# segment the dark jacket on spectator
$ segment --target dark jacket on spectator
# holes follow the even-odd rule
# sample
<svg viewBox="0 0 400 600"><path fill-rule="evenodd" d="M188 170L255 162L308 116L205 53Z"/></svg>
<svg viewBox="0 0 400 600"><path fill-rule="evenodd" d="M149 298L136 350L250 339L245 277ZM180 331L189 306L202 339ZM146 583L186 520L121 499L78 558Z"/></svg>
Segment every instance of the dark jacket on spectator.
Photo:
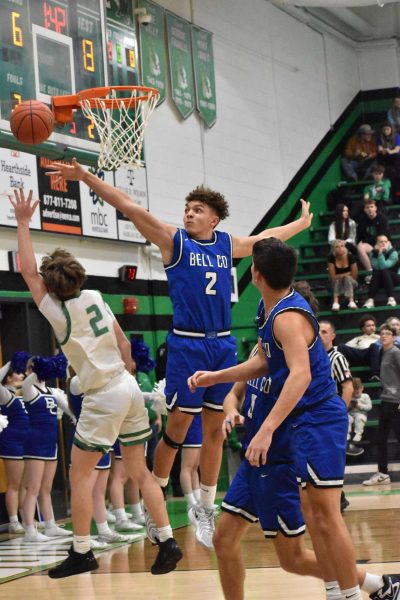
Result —
<svg viewBox="0 0 400 600"><path fill-rule="evenodd" d="M373 247L375 245L376 237L382 234L389 235L389 228L388 221L386 216L378 213L374 219L371 219L363 212L358 219L357 226L357 242L361 241L369 244Z"/></svg>

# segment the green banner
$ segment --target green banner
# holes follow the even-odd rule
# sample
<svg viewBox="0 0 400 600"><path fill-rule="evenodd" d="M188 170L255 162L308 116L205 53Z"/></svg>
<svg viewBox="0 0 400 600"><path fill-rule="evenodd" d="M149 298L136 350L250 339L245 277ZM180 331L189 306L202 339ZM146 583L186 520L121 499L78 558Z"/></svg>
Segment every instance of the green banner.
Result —
<svg viewBox="0 0 400 600"><path fill-rule="evenodd" d="M211 33L192 24L191 30L193 61L196 95L196 107L205 123L210 127L216 122L216 93L213 50L213 41Z"/></svg>
<svg viewBox="0 0 400 600"><path fill-rule="evenodd" d="M144 86L156 88L160 94L158 104L165 100L166 80L166 66L165 43L164 39L165 35L165 30L164 9L149 0L139 0L138 7L145 8L147 13L151 16L151 23L145 25L140 23L140 54L142 78L142 83Z"/></svg>
<svg viewBox="0 0 400 600"><path fill-rule="evenodd" d="M195 103L194 82L191 49L191 43L190 24L185 20L178 17L171 13L166 12L166 20L169 62L171 82L172 97L175 104L182 117L185 119L194 111Z"/></svg>

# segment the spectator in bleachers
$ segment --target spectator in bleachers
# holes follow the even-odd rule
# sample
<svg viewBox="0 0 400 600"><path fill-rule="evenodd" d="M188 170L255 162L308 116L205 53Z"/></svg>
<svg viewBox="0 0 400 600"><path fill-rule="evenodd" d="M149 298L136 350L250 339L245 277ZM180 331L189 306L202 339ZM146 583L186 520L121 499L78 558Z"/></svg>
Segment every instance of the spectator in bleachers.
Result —
<svg viewBox="0 0 400 600"><path fill-rule="evenodd" d="M364 200L363 211L357 221L357 244L358 256L363 266L369 272L369 279L366 278L366 283L370 282L372 274L372 267L368 253L372 251L376 242L377 235L389 234L389 226L387 217L379 212L376 202L372 200Z"/></svg>
<svg viewBox="0 0 400 600"><path fill-rule="evenodd" d="M361 441L364 431L365 425L367 421L367 412L372 409L372 402L370 396L364 392L364 387L360 378L353 378L353 386L354 390L350 405L349 416L349 421L348 440L351 439L352 430L354 425L354 431L353 442L357 443Z"/></svg>
<svg viewBox="0 0 400 600"><path fill-rule="evenodd" d="M390 179L384 177L385 173L385 166L377 164L373 168L372 175L374 183L367 185L364 189L364 200L373 200L377 203L378 209L382 214L387 214L387 206L391 199L391 183Z"/></svg>
<svg viewBox="0 0 400 600"><path fill-rule="evenodd" d="M391 245L391 241L387 235L378 235L376 239L376 243L373 250L368 253L371 263L372 269L372 277L369 285L368 294L368 298L364 304L364 308L371 308L375 305L374 300L380 289L383 288L387 295L387 305L395 307L397 303L394 297L394 286L400 283L400 276L398 273L398 261L399 259L397 250Z"/></svg>
<svg viewBox="0 0 400 600"><path fill-rule="evenodd" d="M328 234L328 240L333 250L334 242L337 240L344 240L347 248L352 254L356 254L356 242L357 226L355 221L349 217L349 207L341 203L335 207L335 220L330 224Z"/></svg>
<svg viewBox="0 0 400 600"><path fill-rule="evenodd" d="M386 324L394 330L395 334L395 345L399 346L400 348L400 319L396 317L388 317L390 318L386 319L385 324Z"/></svg>
<svg viewBox="0 0 400 600"><path fill-rule="evenodd" d="M396 132L400 132L400 89L396 94L391 108L387 111L387 120L393 127Z"/></svg>
<svg viewBox="0 0 400 600"><path fill-rule="evenodd" d="M333 291L333 298L332 311L336 311L340 310L340 296L344 295L348 302L348 307L355 310L357 307L354 300L354 292L358 284L357 280L358 274L358 269L356 259L347 249L345 241L339 239L334 242L333 249L328 258L328 272Z"/></svg>
<svg viewBox="0 0 400 600"><path fill-rule="evenodd" d="M362 124L358 130L357 135L351 137L346 146L342 160L342 167L345 174L351 181L357 181L360 179L369 179L372 172L372 167L377 156L377 147L376 142L373 136L374 132L369 124Z"/></svg>
<svg viewBox="0 0 400 600"><path fill-rule="evenodd" d="M379 409L379 420L377 441L378 451L378 471L362 483L366 486L379 485L392 483L388 471L388 440L391 430L394 431L399 442L400 442L400 414L399 410L400 396L400 349L395 346L395 331L385 324L380 327L380 335L383 349L380 373L380 377L382 385L382 391L380 397L381 403Z"/></svg>

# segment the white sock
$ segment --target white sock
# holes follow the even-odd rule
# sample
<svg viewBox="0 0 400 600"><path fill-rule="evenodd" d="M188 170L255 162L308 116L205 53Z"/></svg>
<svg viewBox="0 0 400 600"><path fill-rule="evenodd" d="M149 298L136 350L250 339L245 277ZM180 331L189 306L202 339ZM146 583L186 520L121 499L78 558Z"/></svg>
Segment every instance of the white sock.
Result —
<svg viewBox="0 0 400 600"><path fill-rule="evenodd" d="M337 581L334 581L330 582L325 582L326 598L328 600L341 600L342 596L339 585Z"/></svg>
<svg viewBox="0 0 400 600"><path fill-rule="evenodd" d="M26 534L34 534L36 532L36 528L34 524L30 525L25 525L25 528Z"/></svg>
<svg viewBox="0 0 400 600"><path fill-rule="evenodd" d="M167 486L169 481L169 477L164 478L160 477L158 477L153 471L152 473L153 477L160 486L161 487L165 487Z"/></svg>
<svg viewBox="0 0 400 600"><path fill-rule="evenodd" d="M196 501L199 502L200 500L200 490L198 487L197 489L193 489L193 493Z"/></svg>
<svg viewBox="0 0 400 600"><path fill-rule="evenodd" d="M133 516L142 516L143 514L142 506L141 502L137 502L139 503L130 504L129 507L131 511Z"/></svg>
<svg viewBox="0 0 400 600"><path fill-rule="evenodd" d="M193 492L190 492L185 494L185 497L189 507L190 507L196 504L196 500L194 496Z"/></svg>
<svg viewBox="0 0 400 600"><path fill-rule="evenodd" d="M53 527L57 525L56 524L54 518L53 519L47 520L45 522L45 529L48 529Z"/></svg>
<svg viewBox="0 0 400 600"><path fill-rule="evenodd" d="M170 525L168 525L157 529L160 542L164 542L168 539L173 537L172 529Z"/></svg>
<svg viewBox="0 0 400 600"><path fill-rule="evenodd" d="M18 515L10 515L9 518L9 523L18 523Z"/></svg>
<svg viewBox="0 0 400 600"><path fill-rule="evenodd" d="M111 532L111 530L108 525L107 521L100 523L96 522L96 525L99 535L112 533Z"/></svg>
<svg viewBox="0 0 400 600"><path fill-rule="evenodd" d="M382 577L379 575L375 575L367 572L363 584L361 585L361 589L370 595L371 594L376 592L383 587L384 583Z"/></svg>
<svg viewBox="0 0 400 600"><path fill-rule="evenodd" d="M361 591L359 585L356 586L348 589L342 590L342 596L343 600L363 600Z"/></svg>
<svg viewBox="0 0 400 600"><path fill-rule="evenodd" d="M205 506L209 507L213 507L215 499L216 494L217 486L208 486L201 483L200 488L200 503Z"/></svg>
<svg viewBox="0 0 400 600"><path fill-rule="evenodd" d="M125 508L119 508L117 509L113 509L113 513L115 516L117 520L127 520L128 518L126 514Z"/></svg>
<svg viewBox="0 0 400 600"><path fill-rule="evenodd" d="M80 536L74 535L73 538L73 550L76 552L81 554L85 554L90 551L90 535L84 536Z"/></svg>

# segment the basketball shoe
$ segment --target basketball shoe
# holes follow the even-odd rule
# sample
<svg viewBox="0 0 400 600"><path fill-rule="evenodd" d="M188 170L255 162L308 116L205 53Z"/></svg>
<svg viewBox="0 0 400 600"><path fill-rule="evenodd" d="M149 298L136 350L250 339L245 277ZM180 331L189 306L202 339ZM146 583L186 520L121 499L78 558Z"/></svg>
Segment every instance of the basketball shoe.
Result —
<svg viewBox="0 0 400 600"><path fill-rule="evenodd" d="M177 564L183 557L182 553L174 538L170 538L163 542L159 542L159 551L155 561L151 568L151 573L154 575L164 574L174 570Z"/></svg>
<svg viewBox="0 0 400 600"><path fill-rule="evenodd" d="M72 545L68 552L68 557L58 565L48 570L48 574L50 578L62 578L98 569L99 565L91 550L83 554L75 552Z"/></svg>
<svg viewBox="0 0 400 600"><path fill-rule="evenodd" d="M392 575L383 575L384 586L374 593L369 596L373 600L400 600L400 579Z"/></svg>
<svg viewBox="0 0 400 600"><path fill-rule="evenodd" d="M201 504L191 507L188 513L189 519L196 528L196 540L208 549L214 549L212 539L215 528L215 509L212 507L208 507Z"/></svg>

